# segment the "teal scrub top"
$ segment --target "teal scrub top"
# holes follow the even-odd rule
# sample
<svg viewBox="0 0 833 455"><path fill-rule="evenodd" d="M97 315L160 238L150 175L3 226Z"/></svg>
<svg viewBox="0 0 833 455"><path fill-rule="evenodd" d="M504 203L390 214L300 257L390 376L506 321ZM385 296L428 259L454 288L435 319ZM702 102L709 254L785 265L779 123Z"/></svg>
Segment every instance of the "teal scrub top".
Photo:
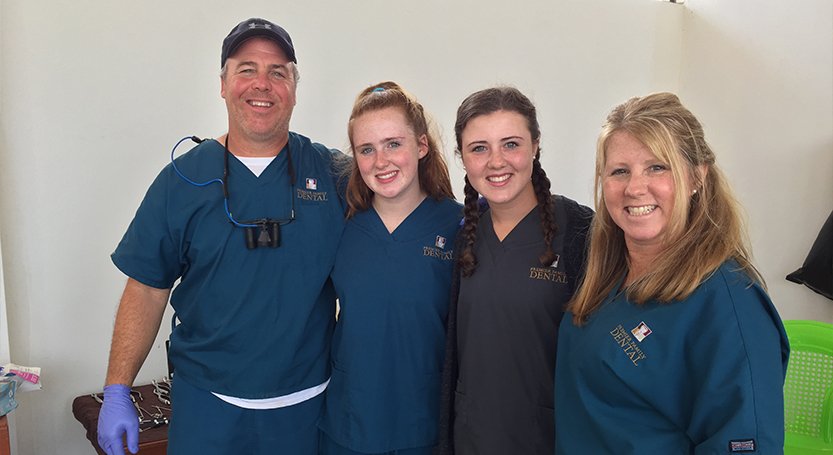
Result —
<svg viewBox="0 0 833 455"><path fill-rule="evenodd" d="M121 272L150 287L166 289L179 280L170 300L180 322L171 333L170 357L178 377L201 389L237 397L254 399L282 396L323 383L329 378L329 349L334 320L335 293L329 275L343 227L343 207L332 173L335 152L292 132L287 145L258 177L234 157L229 157L229 205L235 220L289 218L294 198L296 220L282 227L280 248L263 247L247 250L243 229L232 225L225 212L222 186L218 183L200 187L187 182L169 165L163 169L149 189L125 235L111 258ZM177 167L186 178L199 183L222 177L224 145L209 139L176 159ZM297 182L292 188L288 173L287 153L291 153Z"/></svg>
<svg viewBox="0 0 833 455"><path fill-rule="evenodd" d="M441 379L453 262L454 239L462 216L461 205L448 197L438 201L427 197L391 234L373 208L357 214L347 223L331 276L339 297L340 311L332 346L333 368L331 380L326 393L325 408L319 427L341 445L358 452L375 453L432 445L437 443Z"/></svg>
<svg viewBox="0 0 833 455"><path fill-rule="evenodd" d="M685 300L666 304L650 301L641 306L628 301L617 285L584 327L575 327L568 312L561 323L555 379L556 454L712 454L753 452L767 454L782 453L784 440L783 386L789 351L788 341L778 313L762 288L737 269L736 263L726 262Z"/></svg>

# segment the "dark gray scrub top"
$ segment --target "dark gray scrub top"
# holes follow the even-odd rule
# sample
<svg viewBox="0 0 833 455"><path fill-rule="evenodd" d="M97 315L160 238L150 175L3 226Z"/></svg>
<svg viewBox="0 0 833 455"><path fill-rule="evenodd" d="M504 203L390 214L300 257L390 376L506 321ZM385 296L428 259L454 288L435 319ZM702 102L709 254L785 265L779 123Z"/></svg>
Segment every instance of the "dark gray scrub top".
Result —
<svg viewBox="0 0 833 455"><path fill-rule="evenodd" d="M485 212L479 222L474 247L478 265L472 276L461 280L457 318L459 376L456 388L455 405L454 442L456 455L479 454L552 454L554 450L553 382L559 324L563 316L563 307L571 297L563 257L563 242L566 229L566 215L561 204L556 202L556 220L560 225L552 246L559 257L550 267L542 267L538 256L544 251L543 237L538 208L533 209L501 242L494 233L490 211Z"/></svg>

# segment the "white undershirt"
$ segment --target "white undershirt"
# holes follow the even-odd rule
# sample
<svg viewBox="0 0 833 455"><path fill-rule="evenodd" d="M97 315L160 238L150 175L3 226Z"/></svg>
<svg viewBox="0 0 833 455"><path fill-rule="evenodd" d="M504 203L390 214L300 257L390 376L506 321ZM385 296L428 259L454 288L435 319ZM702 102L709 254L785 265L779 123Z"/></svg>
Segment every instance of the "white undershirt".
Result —
<svg viewBox="0 0 833 455"><path fill-rule="evenodd" d="M265 168L276 158L275 156L267 157L244 157L233 155L242 163L252 172L258 177L259 177Z"/></svg>
<svg viewBox="0 0 833 455"><path fill-rule="evenodd" d="M329 383L329 379L321 384L307 389L283 396L261 399L247 399L227 396L212 392L215 396L228 403L246 409L273 409L291 406L308 400L324 392Z"/></svg>
<svg viewBox="0 0 833 455"><path fill-rule="evenodd" d="M228 403L246 409L273 409L291 406L308 400L322 393L326 388L329 382L329 379L323 383L313 387L286 395L282 396L262 399L247 399L223 395L212 392L215 396ZM255 176L259 177L263 171L276 157L244 157L234 156L251 171Z"/></svg>

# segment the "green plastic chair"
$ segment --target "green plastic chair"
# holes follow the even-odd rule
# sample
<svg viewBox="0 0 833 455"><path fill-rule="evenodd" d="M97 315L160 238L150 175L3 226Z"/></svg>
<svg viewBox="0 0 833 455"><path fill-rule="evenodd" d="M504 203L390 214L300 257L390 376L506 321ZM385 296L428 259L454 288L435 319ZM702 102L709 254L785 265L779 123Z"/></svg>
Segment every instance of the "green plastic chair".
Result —
<svg viewBox="0 0 833 455"><path fill-rule="evenodd" d="M784 324L790 344L791 350L784 388L785 410L785 455L833 455L833 325L817 321L797 320L786 320Z"/></svg>

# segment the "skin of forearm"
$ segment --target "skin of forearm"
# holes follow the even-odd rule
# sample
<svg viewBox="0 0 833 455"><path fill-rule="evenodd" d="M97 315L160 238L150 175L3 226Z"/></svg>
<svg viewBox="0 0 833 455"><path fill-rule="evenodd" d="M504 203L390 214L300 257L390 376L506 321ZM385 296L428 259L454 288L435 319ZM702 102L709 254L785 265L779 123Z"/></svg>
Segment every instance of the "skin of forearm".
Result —
<svg viewBox="0 0 833 455"><path fill-rule="evenodd" d="M120 384L131 386L154 342L159 329L171 289L158 289L144 285L133 279L129 278L119 305L116 318L111 346L107 376L105 385Z"/></svg>

